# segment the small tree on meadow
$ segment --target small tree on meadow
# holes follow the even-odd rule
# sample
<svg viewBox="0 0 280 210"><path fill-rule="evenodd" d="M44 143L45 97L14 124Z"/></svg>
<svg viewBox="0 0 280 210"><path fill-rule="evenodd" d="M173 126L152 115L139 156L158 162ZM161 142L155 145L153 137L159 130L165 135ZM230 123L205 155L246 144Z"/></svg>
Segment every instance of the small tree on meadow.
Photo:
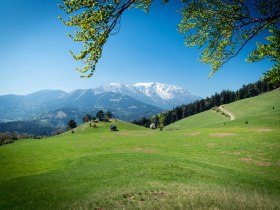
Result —
<svg viewBox="0 0 280 210"><path fill-rule="evenodd" d="M156 115L153 121L155 123L156 127L159 127L160 123L158 115Z"/></svg>
<svg viewBox="0 0 280 210"><path fill-rule="evenodd" d="M67 125L68 130L69 130L73 129L77 127L77 124L74 119L72 119L68 121L68 127Z"/></svg>
<svg viewBox="0 0 280 210"><path fill-rule="evenodd" d="M92 116L90 114L88 114L86 115L82 118L83 123L84 122L88 122L92 120Z"/></svg>
<svg viewBox="0 0 280 210"><path fill-rule="evenodd" d="M96 117L97 119L101 121L104 117L104 113L103 110L101 110L97 112Z"/></svg>
<svg viewBox="0 0 280 210"><path fill-rule="evenodd" d="M109 111L108 110L105 114L105 116L107 119L111 119L112 117L112 113Z"/></svg>

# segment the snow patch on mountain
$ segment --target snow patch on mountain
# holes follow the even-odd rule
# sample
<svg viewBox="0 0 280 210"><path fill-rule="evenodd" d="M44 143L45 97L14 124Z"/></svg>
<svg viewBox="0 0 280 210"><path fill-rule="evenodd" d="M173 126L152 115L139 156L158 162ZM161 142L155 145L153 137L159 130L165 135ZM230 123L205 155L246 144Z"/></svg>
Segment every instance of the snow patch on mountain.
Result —
<svg viewBox="0 0 280 210"><path fill-rule="evenodd" d="M170 109L174 107L182 104L186 104L194 101L201 98L196 96L191 95L187 90L183 88L178 86L165 84L156 82L150 82L146 83L137 83L130 85L125 85L118 83L113 83L95 88L93 90L96 94L100 94L106 92L111 92L120 93L124 95L127 95L136 99L152 105L160 107L164 109Z"/></svg>
<svg viewBox="0 0 280 210"><path fill-rule="evenodd" d="M171 100L180 94L184 94L186 96L190 96L190 93L186 90L180 87L174 85L170 85L159 83L137 83L133 85L132 86L137 89L141 92L145 94L146 96L153 97L157 96L163 99L164 100Z"/></svg>
<svg viewBox="0 0 280 210"><path fill-rule="evenodd" d="M62 111L58 111L56 114L56 118L61 119L68 117L67 116L67 114L66 113Z"/></svg>

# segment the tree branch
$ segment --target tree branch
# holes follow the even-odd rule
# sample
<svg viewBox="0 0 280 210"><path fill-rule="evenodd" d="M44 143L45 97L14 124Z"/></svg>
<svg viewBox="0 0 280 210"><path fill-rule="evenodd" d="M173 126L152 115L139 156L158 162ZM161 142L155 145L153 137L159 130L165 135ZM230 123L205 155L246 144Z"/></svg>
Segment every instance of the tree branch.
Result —
<svg viewBox="0 0 280 210"><path fill-rule="evenodd" d="M237 56L246 44L260 32L258 31L261 31L265 26L269 24L269 22L267 22L257 28L254 33L252 33L250 37L247 38L244 42L239 48L235 54L231 56L223 62L223 64L227 63L229 60Z"/></svg>

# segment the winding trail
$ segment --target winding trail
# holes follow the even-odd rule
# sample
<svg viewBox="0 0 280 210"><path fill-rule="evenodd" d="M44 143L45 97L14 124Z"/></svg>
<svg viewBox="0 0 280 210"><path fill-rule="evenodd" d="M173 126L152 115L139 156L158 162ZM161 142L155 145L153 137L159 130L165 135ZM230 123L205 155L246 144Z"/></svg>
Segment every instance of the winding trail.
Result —
<svg viewBox="0 0 280 210"><path fill-rule="evenodd" d="M235 118L234 114L229 111L226 109L225 109L223 105L222 105L218 107L218 109L230 116L230 120L233 121L231 120L235 120Z"/></svg>

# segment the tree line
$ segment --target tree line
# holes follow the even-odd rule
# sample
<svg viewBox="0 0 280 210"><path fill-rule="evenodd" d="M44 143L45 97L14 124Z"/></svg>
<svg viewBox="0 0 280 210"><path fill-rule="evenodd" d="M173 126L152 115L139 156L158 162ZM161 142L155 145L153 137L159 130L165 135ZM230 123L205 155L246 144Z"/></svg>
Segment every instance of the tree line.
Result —
<svg viewBox="0 0 280 210"><path fill-rule="evenodd" d="M182 119L199 113L205 111L210 110L211 108L230 103L243 99L253 97L258 95L272 90L280 86L278 83L278 86L272 85L261 80L245 85L243 85L240 89L236 91L224 90L211 96L204 99L198 100L188 104L175 107L172 110L166 111L150 118L140 118L142 119L132 121L132 123L146 127L149 127L151 123L155 123L157 127L160 126L166 126L177 121Z"/></svg>
<svg viewBox="0 0 280 210"><path fill-rule="evenodd" d="M9 144L13 143L16 140L22 139L31 138L34 136L29 134L24 133L8 132L0 132L0 146L2 145Z"/></svg>

